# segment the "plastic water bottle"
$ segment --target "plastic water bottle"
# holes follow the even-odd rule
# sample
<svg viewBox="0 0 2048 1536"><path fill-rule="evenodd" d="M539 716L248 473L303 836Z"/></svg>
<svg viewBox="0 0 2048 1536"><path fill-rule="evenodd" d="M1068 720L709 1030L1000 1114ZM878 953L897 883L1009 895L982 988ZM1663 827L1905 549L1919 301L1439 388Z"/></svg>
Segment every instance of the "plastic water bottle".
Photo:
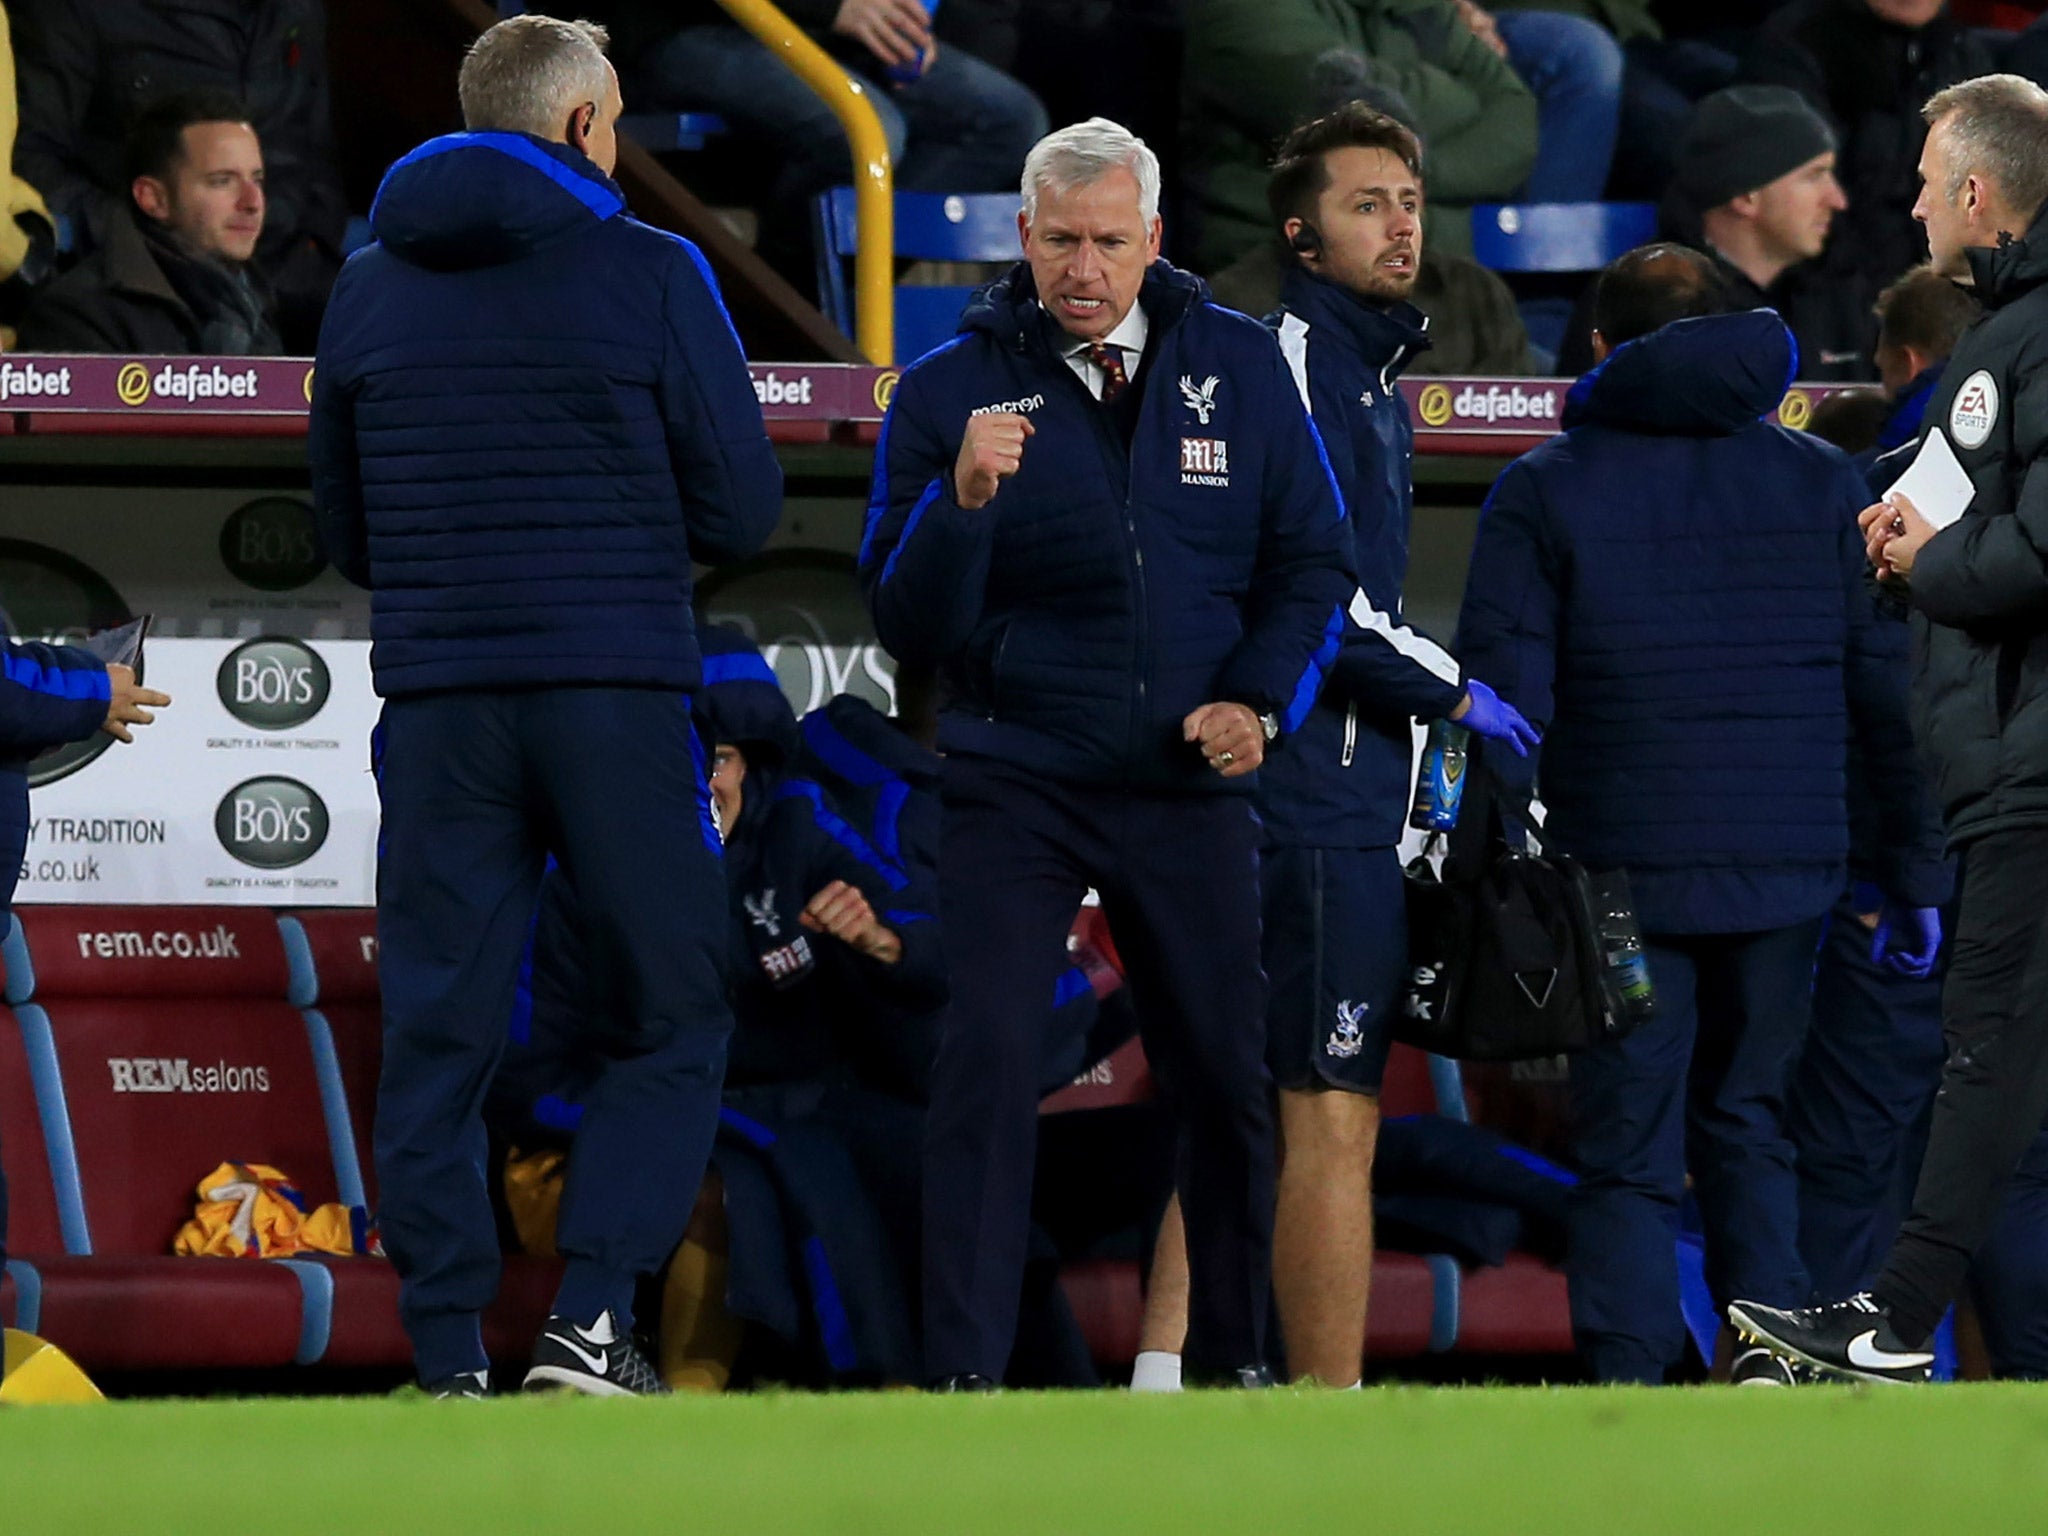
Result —
<svg viewBox="0 0 2048 1536"><path fill-rule="evenodd" d="M913 61L907 64L891 65L886 72L889 79L895 84L907 86L915 83L922 77L927 66L929 49L920 49ZM935 15L941 0L921 0L929 17Z"/></svg>
<svg viewBox="0 0 2048 1536"><path fill-rule="evenodd" d="M1409 822L1411 827L1427 832L1448 832L1457 824L1466 772L1469 730L1443 718L1432 723L1418 776Z"/></svg>
<svg viewBox="0 0 2048 1536"><path fill-rule="evenodd" d="M1618 1028L1634 1029L1648 1022L1655 1016L1655 996L1642 939L1625 878L1616 876L1594 879L1592 893L1603 960L1602 991Z"/></svg>

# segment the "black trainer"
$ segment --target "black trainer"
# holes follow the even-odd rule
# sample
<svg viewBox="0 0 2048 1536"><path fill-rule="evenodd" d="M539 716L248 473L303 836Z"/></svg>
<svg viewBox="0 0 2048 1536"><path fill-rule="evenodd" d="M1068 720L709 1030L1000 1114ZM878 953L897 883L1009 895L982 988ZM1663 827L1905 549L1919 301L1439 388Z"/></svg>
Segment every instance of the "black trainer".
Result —
<svg viewBox="0 0 2048 1536"><path fill-rule="evenodd" d="M587 1330L561 1315L550 1316L537 1341L530 1368L523 1382L525 1390L564 1388L593 1396L666 1395L669 1389L626 1331L619 1328L614 1314L607 1309Z"/></svg>
<svg viewBox="0 0 2048 1536"><path fill-rule="evenodd" d="M438 1400L479 1400L494 1396L487 1371L463 1372L434 1383L424 1383L422 1389L431 1397Z"/></svg>
<svg viewBox="0 0 2048 1536"><path fill-rule="evenodd" d="M942 1394L958 1393L979 1394L991 1394L1000 1391L1000 1384L988 1377L972 1372L954 1374L934 1379L927 1387L928 1392Z"/></svg>
<svg viewBox="0 0 2048 1536"><path fill-rule="evenodd" d="M1927 1349L1908 1346L1893 1329L1889 1315L1865 1292L1837 1304L1788 1311L1737 1300L1727 1311L1740 1339L1812 1368L1826 1376L1879 1383L1913 1384L1927 1382L1934 1357Z"/></svg>

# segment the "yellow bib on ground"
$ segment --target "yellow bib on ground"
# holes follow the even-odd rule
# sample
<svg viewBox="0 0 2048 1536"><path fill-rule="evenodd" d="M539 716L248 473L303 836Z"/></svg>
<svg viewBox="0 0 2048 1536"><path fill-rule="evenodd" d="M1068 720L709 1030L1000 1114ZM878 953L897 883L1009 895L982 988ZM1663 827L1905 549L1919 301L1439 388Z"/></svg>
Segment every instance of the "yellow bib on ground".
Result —
<svg viewBox="0 0 2048 1536"><path fill-rule="evenodd" d="M33 1335L9 1328L4 1334L4 1367L0 1367L0 1404L15 1405L98 1402L103 1396L76 1364L58 1348Z"/></svg>

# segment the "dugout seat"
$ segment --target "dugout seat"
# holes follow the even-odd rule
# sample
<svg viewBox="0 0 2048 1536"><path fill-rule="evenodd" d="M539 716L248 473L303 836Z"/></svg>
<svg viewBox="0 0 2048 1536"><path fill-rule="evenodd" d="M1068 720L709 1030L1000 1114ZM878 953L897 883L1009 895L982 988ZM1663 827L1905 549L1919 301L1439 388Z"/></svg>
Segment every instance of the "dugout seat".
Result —
<svg viewBox="0 0 2048 1536"><path fill-rule="evenodd" d="M223 1159L270 1162L291 1174L314 1200L335 1199L331 1154L304 1028L285 1003L286 963L270 913L244 909L43 907L22 910L7 947L5 994L16 1001L6 1035L31 1086L39 1138L16 1131L27 1116L11 1090L7 1132L11 1146L40 1139L42 1169L19 1157L16 1244L40 1291L38 1330L90 1371L263 1368L310 1362L327 1322L325 1289L303 1264L170 1257L171 1239L192 1210L196 1181Z"/></svg>
<svg viewBox="0 0 2048 1536"><path fill-rule="evenodd" d="M1511 1253L1503 1265L1462 1270L1449 1259L1431 1260L1440 1266L1439 1318L1443 1320L1442 1286L1451 1286L1448 1323L1452 1348L1463 1355L1572 1355L1573 1348L1565 1274L1530 1253ZM1460 1063L1397 1045L1391 1058L1383 1110L1387 1115L1433 1111L1458 1119L1486 1123L1513 1140L1519 1127L1493 1123L1487 1110L1498 1107L1498 1088L1508 1077L1499 1069L1488 1073L1485 1093L1468 1088ZM1426 1076L1429 1092L1425 1098L1421 1080Z"/></svg>
<svg viewBox="0 0 2048 1536"><path fill-rule="evenodd" d="M309 909L279 918L285 950L295 957L293 1002L300 1006L316 1041L324 1040L334 1066L328 1117L348 1144L369 1206L374 1210L376 1196L372 1133L377 1081L381 1063L381 1019L376 960L375 913L369 909ZM397 1276L387 1265L380 1272L360 1271L347 1260L330 1264L335 1273L334 1327L325 1359L332 1364L380 1364L410 1360L410 1349L399 1321ZM498 1296L483 1318L484 1345L492 1360L507 1365L524 1363L550 1310L562 1270L561 1261L507 1253Z"/></svg>

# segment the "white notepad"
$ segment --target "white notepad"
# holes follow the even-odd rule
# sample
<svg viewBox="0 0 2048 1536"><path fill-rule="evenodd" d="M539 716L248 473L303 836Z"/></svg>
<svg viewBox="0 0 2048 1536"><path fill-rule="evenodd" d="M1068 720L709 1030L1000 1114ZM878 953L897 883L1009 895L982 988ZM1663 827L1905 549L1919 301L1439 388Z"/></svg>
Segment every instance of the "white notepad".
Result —
<svg viewBox="0 0 2048 1536"><path fill-rule="evenodd" d="M1914 460L1886 494L1887 501L1898 495L1908 499L1921 515L1938 530L1948 527L1962 516L1974 497L1974 486L1966 470L1961 465L1943 431L1938 426L1927 433Z"/></svg>

